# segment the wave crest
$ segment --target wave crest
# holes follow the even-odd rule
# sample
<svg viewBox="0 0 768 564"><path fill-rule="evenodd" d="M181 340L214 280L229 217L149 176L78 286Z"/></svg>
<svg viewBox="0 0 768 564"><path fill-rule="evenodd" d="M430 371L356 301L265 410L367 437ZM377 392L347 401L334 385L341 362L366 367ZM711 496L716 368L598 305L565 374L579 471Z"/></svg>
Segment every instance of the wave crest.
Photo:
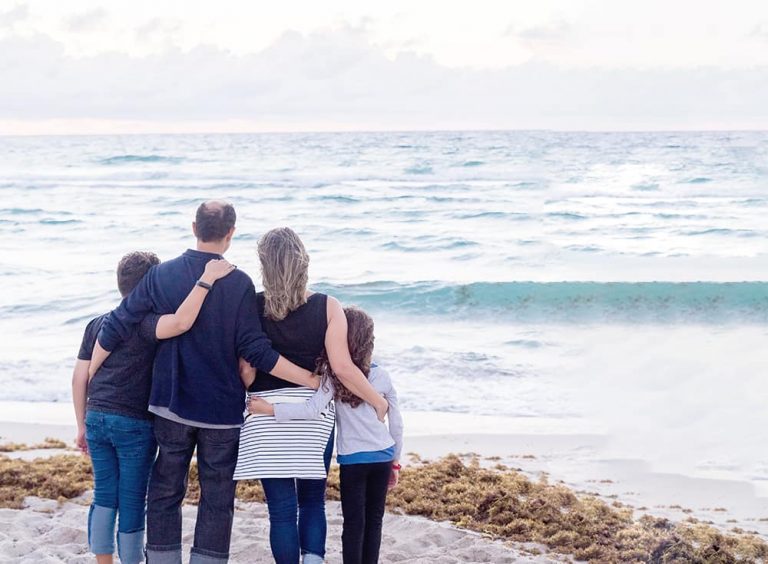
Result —
<svg viewBox="0 0 768 564"><path fill-rule="evenodd" d="M415 313L423 315L475 315L512 321L541 322L638 322L713 323L733 321L759 323L768 323L768 282L713 283L709 282L675 283L671 282L615 283L583 282L481 282L466 284L449 284L437 282L419 282L407 284L385 281L351 285L320 285L317 289L331 294L348 303L354 303L371 311Z"/></svg>

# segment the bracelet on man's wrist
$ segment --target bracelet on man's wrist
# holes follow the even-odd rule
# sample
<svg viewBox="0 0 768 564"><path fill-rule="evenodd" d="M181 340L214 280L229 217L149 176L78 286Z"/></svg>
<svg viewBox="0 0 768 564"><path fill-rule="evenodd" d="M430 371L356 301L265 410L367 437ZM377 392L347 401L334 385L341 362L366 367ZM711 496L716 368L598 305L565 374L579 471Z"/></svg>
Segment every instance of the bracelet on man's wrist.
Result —
<svg viewBox="0 0 768 564"><path fill-rule="evenodd" d="M212 288L212 284L205 282L201 279L196 280L196 285L206 289L206 290L210 291Z"/></svg>

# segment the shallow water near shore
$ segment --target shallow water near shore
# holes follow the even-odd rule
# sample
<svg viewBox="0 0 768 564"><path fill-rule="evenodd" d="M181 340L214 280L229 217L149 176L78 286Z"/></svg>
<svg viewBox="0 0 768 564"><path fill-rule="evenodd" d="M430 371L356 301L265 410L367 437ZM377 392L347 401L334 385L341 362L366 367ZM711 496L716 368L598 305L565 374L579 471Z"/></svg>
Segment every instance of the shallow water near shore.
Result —
<svg viewBox="0 0 768 564"><path fill-rule="evenodd" d="M119 256L132 249L151 249L167 260L192 244L190 225L196 204L213 196L233 201L238 211L238 230L229 258L258 280L255 241L268 228L288 224L301 234L312 256L311 279L316 288L367 308L377 321L377 356L393 375L406 409L556 421L612 437L608 457L643 460L659 471L747 481L760 489L768 482L768 457L760 447L768 438L767 385L762 377L768 364L768 256L766 244L768 133L638 133L466 132L462 133L301 134L0 138L0 278L7 288L0 297L0 399L67 401L72 363L86 321L118 303L113 271Z"/></svg>

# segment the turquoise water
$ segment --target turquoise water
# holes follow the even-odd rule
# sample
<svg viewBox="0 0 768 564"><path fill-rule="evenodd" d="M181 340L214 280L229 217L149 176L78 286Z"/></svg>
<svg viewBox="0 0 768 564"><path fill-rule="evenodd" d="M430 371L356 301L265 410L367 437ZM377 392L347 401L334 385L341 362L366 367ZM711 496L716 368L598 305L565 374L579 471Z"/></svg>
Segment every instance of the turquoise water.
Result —
<svg viewBox="0 0 768 564"><path fill-rule="evenodd" d="M678 282L479 282L464 284L433 282L400 283L392 282L372 282L360 284L338 285L318 284L317 289L372 310L394 310L413 315L429 314L465 318L501 319L518 322L625 323L758 323L768 323L768 284L760 282L719 283L697 282L688 283Z"/></svg>
<svg viewBox="0 0 768 564"><path fill-rule="evenodd" d="M636 437L637 454L663 432L691 468L735 468L754 479L768 476L768 463L741 438L768 427L759 398L766 398L768 315L768 225L768 133L652 133L448 132L0 138L0 282L0 399L67 399L72 365L85 321L118 303L113 269L121 254L134 249L151 249L167 260L194 243L189 228L197 204L205 198L228 198L238 209L238 230L229 258L259 282L255 248L259 235L271 227L287 224L299 232L311 253L311 280L315 287L367 308L377 320L377 355L393 374L407 408L585 421L599 430L619 428Z"/></svg>

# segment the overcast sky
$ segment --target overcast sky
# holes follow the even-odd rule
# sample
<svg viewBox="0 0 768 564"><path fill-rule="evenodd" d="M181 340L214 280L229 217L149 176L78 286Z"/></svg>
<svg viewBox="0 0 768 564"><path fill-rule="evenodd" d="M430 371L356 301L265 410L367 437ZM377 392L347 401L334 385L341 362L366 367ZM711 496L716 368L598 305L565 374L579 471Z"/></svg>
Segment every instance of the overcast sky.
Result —
<svg viewBox="0 0 768 564"><path fill-rule="evenodd" d="M120 3L79 0L0 0L0 133L42 133L414 129L584 129L588 130L657 129L768 129L768 3L763 0L543 0L401 1L373 2L332 0L261 2L234 0L203 1L135 0Z"/></svg>

